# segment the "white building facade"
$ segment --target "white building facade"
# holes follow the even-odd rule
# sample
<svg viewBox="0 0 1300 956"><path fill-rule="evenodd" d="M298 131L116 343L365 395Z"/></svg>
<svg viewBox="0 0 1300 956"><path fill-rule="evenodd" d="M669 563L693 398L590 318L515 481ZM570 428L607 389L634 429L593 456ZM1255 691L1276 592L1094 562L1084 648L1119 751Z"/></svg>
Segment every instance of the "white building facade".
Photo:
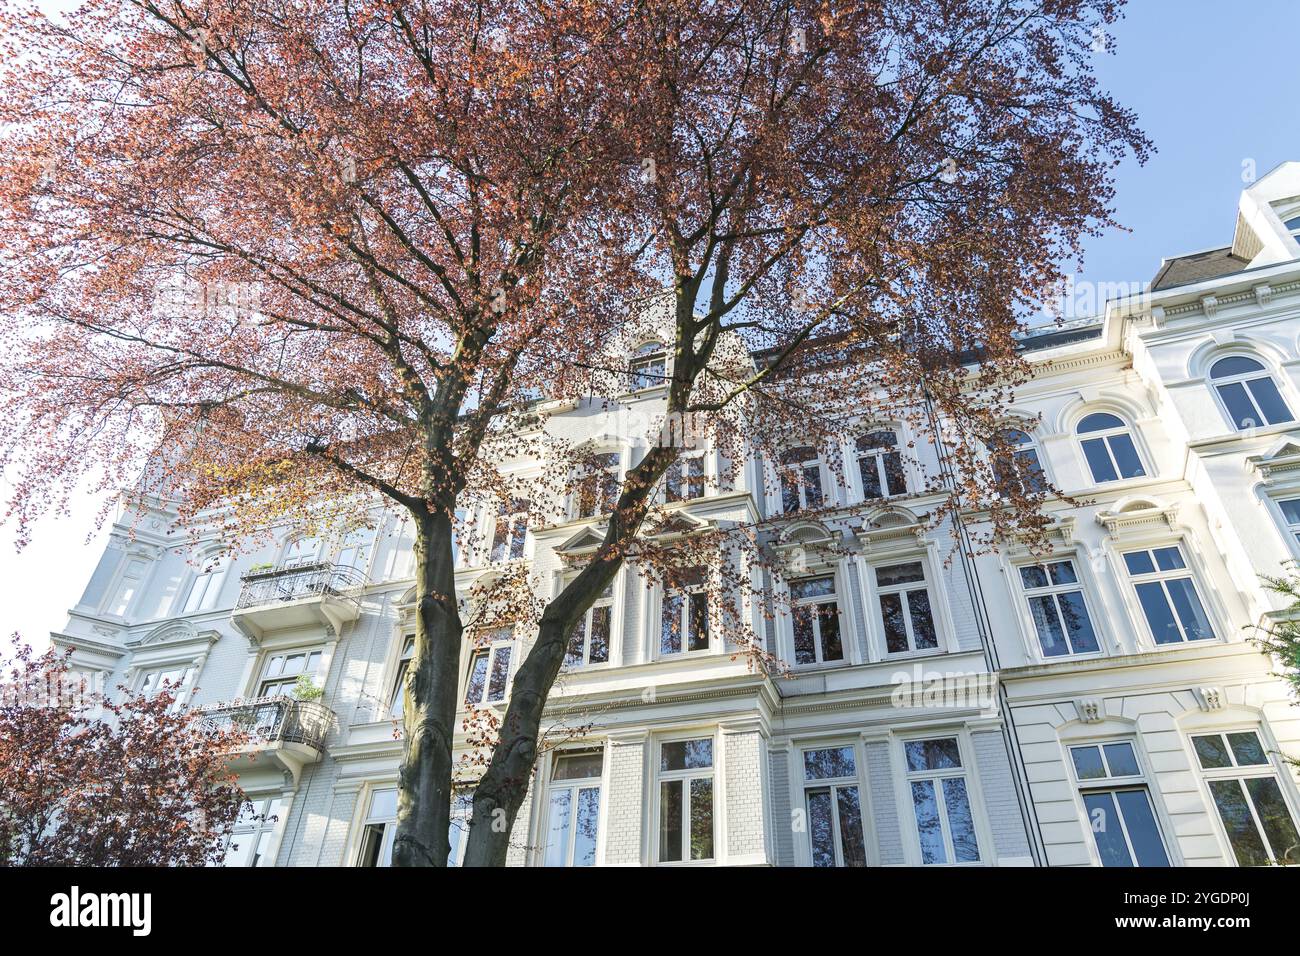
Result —
<svg viewBox="0 0 1300 956"><path fill-rule="evenodd" d="M1300 554L1300 162L1288 163L1243 192L1233 246L1165 261L1149 292L1109 303L1102 318L1076 321L1025 340L1037 374L1016 393L1019 451L1076 501L1049 500L1051 556L1010 544L972 558L952 549L952 528L924 529L940 497L923 491L922 474L938 474L940 451L927 441L910 461L906 425L873 421L843 449L846 482L810 451L793 502L762 479L771 462L749 460L731 481L712 449L696 452L666 493L678 527L726 527L787 515L769 550L798 560L788 583L756 578L797 610L768 617L755 600L740 611L789 672L766 674L720 638L707 597L688 586L667 594L627 567L586 616L548 710L551 725L585 727L544 754L512 836L512 865L1252 865L1297 858L1300 789L1286 756L1300 756L1300 713L1249 636L1283 610L1259 579ZM239 776L260 816L240 825L227 863L249 865L383 865L391 855L400 751L400 685L413 633L410 529L380 511L376 527L328 541L288 537L227 563L176 551L167 513L124 516L56 646L72 648L75 669L139 691L179 683L179 706L206 708L214 719L242 721L258 734ZM600 512L574 500L564 520L533 527L493 501L478 506L482 541L460 549L458 582L463 588L515 561L527 565L542 597L555 593L594 539ZM508 627L464 649L464 698L479 706L503 703L530 636ZM613 475L635 465L645 445L618 432L619 410L580 403L554 414L554 427L597 441ZM622 410L654 410L664 399L655 375L634 373ZM810 487L823 500L815 518L799 515ZM304 674L323 693L301 701ZM967 514L965 531L978 533L982 515ZM468 789L453 809L459 820L468 812ZM653 374L653 349L639 360Z"/></svg>

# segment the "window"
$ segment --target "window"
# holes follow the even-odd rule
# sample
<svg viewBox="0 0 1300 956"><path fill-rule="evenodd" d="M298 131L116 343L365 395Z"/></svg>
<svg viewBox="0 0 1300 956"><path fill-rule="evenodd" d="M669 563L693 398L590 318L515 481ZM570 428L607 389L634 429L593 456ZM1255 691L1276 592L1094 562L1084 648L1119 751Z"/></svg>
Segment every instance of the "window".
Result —
<svg viewBox="0 0 1300 956"><path fill-rule="evenodd" d="M393 842L396 834L398 789L393 787L373 790L364 821L357 865L363 867L388 867L392 865ZM467 832L472 810L472 791L458 790L453 793L449 833L450 852L447 861L447 866L460 866L463 860Z"/></svg>
<svg viewBox="0 0 1300 956"><path fill-rule="evenodd" d="M853 746L804 751L805 800L813 867L860 867L866 865L866 853L854 751Z"/></svg>
<svg viewBox="0 0 1300 956"><path fill-rule="evenodd" d="M188 594L182 613L186 614L209 610L216 608L228 569L228 561L218 559L196 576Z"/></svg>
<svg viewBox="0 0 1300 956"><path fill-rule="evenodd" d="M415 640L413 636L405 638L399 659L397 671L390 700L390 717L394 719L402 719L404 711L404 691L406 679L414 653Z"/></svg>
<svg viewBox="0 0 1300 956"><path fill-rule="evenodd" d="M568 866L583 867L596 865L600 801L600 783L603 770L603 751L578 751L574 752L557 752L554 757L548 803L547 843L544 858L544 866Z"/></svg>
<svg viewBox="0 0 1300 956"><path fill-rule="evenodd" d="M1077 426L1077 433L1088 438L1081 438L1081 445L1095 484L1141 476L1145 473L1133 439L1124 421L1117 416L1109 413L1093 413L1083 418Z"/></svg>
<svg viewBox="0 0 1300 956"><path fill-rule="evenodd" d="M349 568L361 572L366 571L366 564L369 554L369 544L371 536L371 528L361 528L351 532L343 538L338 551L334 557L334 563L336 567Z"/></svg>
<svg viewBox="0 0 1300 956"><path fill-rule="evenodd" d="M873 499L906 493L906 478L895 432L891 430L879 430L859 437L856 443L858 467L865 499Z"/></svg>
<svg viewBox="0 0 1300 956"><path fill-rule="evenodd" d="M1285 228L1300 242L1300 216L1287 220L1284 224Z"/></svg>
<svg viewBox="0 0 1300 956"><path fill-rule="evenodd" d="M908 777L923 864L972 863L979 861L979 852L972 811L957 738L948 738L906 741L904 745Z"/></svg>
<svg viewBox="0 0 1300 956"><path fill-rule="evenodd" d="M1003 493L1037 494L1046 491L1048 485L1037 448L1031 436L1023 430L1008 427L998 434L999 441L990 445L990 450L993 454L993 473L998 490Z"/></svg>
<svg viewBox="0 0 1300 956"><path fill-rule="evenodd" d="M684 580L678 587L665 589L662 604L659 655L664 656L689 651L709 650L708 597L704 587L703 573L696 571L683 576Z"/></svg>
<svg viewBox="0 0 1300 956"><path fill-rule="evenodd" d="M605 663L609 662L614 586L611 582L577 623L571 635L566 654L564 665L571 668L591 664Z"/></svg>
<svg viewBox="0 0 1300 956"><path fill-rule="evenodd" d="M180 664L148 671L144 675L139 688L139 694L148 697L154 697L164 690L175 699L169 710L173 712L179 711L183 705L196 675L194 666L187 664Z"/></svg>
<svg viewBox="0 0 1300 956"><path fill-rule="evenodd" d="M660 862L674 862L710 860L714 855L713 809L714 805L713 738L701 738L689 740L666 741L661 744L659 771L659 825L658 858Z"/></svg>
<svg viewBox="0 0 1300 956"><path fill-rule="evenodd" d="M880 610L887 652L893 654L937 649L938 645L937 632L922 562L916 561L876 568L875 572Z"/></svg>
<svg viewBox="0 0 1300 956"><path fill-rule="evenodd" d="M387 867L392 865L392 845L396 829L398 791L395 787L373 790L363 826L358 865L364 867Z"/></svg>
<svg viewBox="0 0 1300 956"><path fill-rule="evenodd" d="M825 663L843 660L844 655L840 628L838 603L834 578L830 575L791 582L792 616L795 664Z"/></svg>
<svg viewBox="0 0 1300 956"><path fill-rule="evenodd" d="M499 702L505 699L508 689L512 651L513 650L512 633L508 627L493 632L489 643L476 649L472 654L466 687L465 703L469 706L479 706Z"/></svg>
<svg viewBox="0 0 1300 956"><path fill-rule="evenodd" d="M1121 742L1083 745L1069 748L1089 825L1103 867L1168 866L1169 861L1132 742Z"/></svg>
<svg viewBox="0 0 1300 956"><path fill-rule="evenodd" d="M1211 795L1238 864L1242 866L1300 863L1300 837L1270 761L1257 733L1246 731L1194 736L1191 741L1199 764L1204 772Z"/></svg>
<svg viewBox="0 0 1300 956"><path fill-rule="evenodd" d="M1273 378L1258 360L1242 356L1229 356L1216 361L1210 369L1210 378L1221 401L1236 429L1240 430L1292 421L1293 417Z"/></svg>
<svg viewBox="0 0 1300 956"><path fill-rule="evenodd" d="M659 343L649 343L642 346L635 351L630 362L629 379L629 389L635 391L656 387L666 384L666 353L663 345Z"/></svg>
<svg viewBox="0 0 1300 956"><path fill-rule="evenodd" d="M780 474L783 512L789 513L805 509L814 509L823 505L823 496L819 458L814 447L803 446L786 451L782 456L782 468Z"/></svg>
<svg viewBox="0 0 1300 956"><path fill-rule="evenodd" d="M500 502L491 549L490 559L493 563L523 558L528 526L530 503L527 499L515 499L508 502L504 501Z"/></svg>
<svg viewBox="0 0 1300 956"><path fill-rule="evenodd" d="M319 562L322 545L319 538L312 536L304 537L300 536L292 539L286 546L280 564L281 568L301 567L315 564Z"/></svg>
<svg viewBox="0 0 1300 956"><path fill-rule="evenodd" d="M587 471L579 480L576 495L577 518L587 518L612 512L617 501L620 487L619 476L619 454L614 452L592 455Z"/></svg>
<svg viewBox="0 0 1300 956"><path fill-rule="evenodd" d="M705 490L704 456L698 453L682 455L667 468L664 479L665 499L670 502L691 500L704 496Z"/></svg>
<svg viewBox="0 0 1300 956"><path fill-rule="evenodd" d="M140 589L148 567L148 562L141 558L132 558L127 561L122 573L115 596L109 607L109 613L116 616L122 617L126 615L136 594Z"/></svg>
<svg viewBox="0 0 1300 956"><path fill-rule="evenodd" d="M250 803L245 806L232 830L230 841L222 865L229 867L243 867L272 866L274 862L270 855L272 843L282 811L283 801L275 797L250 798Z"/></svg>
<svg viewBox="0 0 1300 956"><path fill-rule="evenodd" d="M322 653L318 650L300 650L286 653L274 654L266 659L258 691L258 697L288 695L302 676L314 679L320 664Z"/></svg>
<svg viewBox="0 0 1300 956"><path fill-rule="evenodd" d="M1185 641L1212 639L1214 635L1179 545L1124 553L1126 566L1156 644L1179 643Z"/></svg>
<svg viewBox="0 0 1300 956"><path fill-rule="evenodd" d="M1050 657L1098 652L1099 646L1072 560L1062 560L1040 565L1024 566L1019 569L1029 608L1043 656Z"/></svg>
<svg viewBox="0 0 1300 956"><path fill-rule="evenodd" d="M1279 500L1278 505L1287 524L1288 531L1295 539L1300 544L1300 498Z"/></svg>

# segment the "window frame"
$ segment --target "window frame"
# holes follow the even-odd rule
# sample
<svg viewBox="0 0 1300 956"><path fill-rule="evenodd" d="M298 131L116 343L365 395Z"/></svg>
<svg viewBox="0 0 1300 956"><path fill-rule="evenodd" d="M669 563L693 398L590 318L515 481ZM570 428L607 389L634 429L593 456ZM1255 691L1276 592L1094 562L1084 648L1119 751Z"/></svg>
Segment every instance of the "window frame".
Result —
<svg viewBox="0 0 1300 956"><path fill-rule="evenodd" d="M547 856L550 846L552 804L551 799L553 793L564 790L570 792L570 823L562 868L573 868L573 857L577 842L576 809L580 791L594 788L597 792L597 816L593 868L603 864L605 834L606 792L605 778L609 764L608 748L602 744L595 746L575 746L556 749L546 762L545 799L542 803L539 825L542 842L536 853L536 866L549 867ZM601 756L601 770L599 775L559 780L555 776L556 765L562 756L597 753Z"/></svg>
<svg viewBox="0 0 1300 956"><path fill-rule="evenodd" d="M618 605L617 596L623 581L621 569L606 590L593 601L591 606L584 612L580 624L583 630L583 644L580 659L571 664L568 652L576 629L570 633L562 666L573 671L590 668L612 666L615 659L615 639L620 630L617 621ZM606 646L606 661L590 661L592 625L598 608L608 608L607 616L609 629ZM560 589L570 581L573 576L568 576Z"/></svg>
<svg viewBox="0 0 1300 956"><path fill-rule="evenodd" d="M907 496L910 492L912 482L907 461L903 458L902 449L904 444L901 427L891 424L878 424L857 431L851 447L851 455L854 465L852 480L856 483L855 492L860 502L883 502ZM878 484L885 493L868 497L866 483L862 475L863 463L871 458ZM897 457L897 474L902 483L901 490L891 491L889 485L889 458L892 454ZM869 437L886 433L893 435L893 445L862 447L862 442Z"/></svg>
<svg viewBox="0 0 1300 956"><path fill-rule="evenodd" d="M1207 644L1224 639L1220 634L1227 633L1212 606L1207 600L1207 592L1201 586L1202 574L1184 538L1149 541L1122 541L1117 544L1116 549L1119 566L1128 583L1126 595L1131 601L1139 624L1139 641L1154 649L1183 647L1193 644ZM1210 637L1189 639L1166 582L1174 578L1185 578L1190 581L1193 592L1211 630ZM1138 584L1160 583L1166 605L1172 614L1182 637L1180 641L1159 642L1138 590ZM1184 567L1160 571L1154 555L1154 551L1176 548ZM1138 552L1147 552L1156 570L1135 575L1128 567L1127 556Z"/></svg>
<svg viewBox="0 0 1300 956"><path fill-rule="evenodd" d="M947 639L947 619L941 608L946 598L938 586L936 577L933 573L928 552L903 554L881 554L866 562L865 570L870 590L872 622L879 643L878 650L882 661L898 660L946 653L949 649ZM905 651L889 651L888 634L884 620L884 613L880 600L882 596L894 594L902 595L913 590L925 590L929 601L932 622L935 629L936 646L932 648L916 648L910 603L900 596L900 604L904 613L904 626L909 648ZM922 573L922 581L880 586L877 573L880 568L919 563Z"/></svg>
<svg viewBox="0 0 1300 956"><path fill-rule="evenodd" d="M1010 461L995 454L994 450L986 445L986 450L989 456L991 468L1000 488L1002 479L1009 466L1014 469L1014 475L1022 493L1048 493L1052 484L1045 462L1044 450L1031 428L1016 422L1007 422L997 429L1000 436L1014 433L1024 436L1025 441L1021 442L1006 441L1011 450ZM1038 488L1029 487L1025 473L1027 469L1018 464L1024 455L1031 455L1036 465Z"/></svg>
<svg viewBox="0 0 1300 956"><path fill-rule="evenodd" d="M180 679L171 683L167 690L173 697L173 702L168 709L168 713L176 714L184 710L188 704L198 678L199 666L193 659L160 661L141 666L139 671L133 682L135 694L152 698L157 696L164 680L172 680L164 675L179 673ZM153 687L146 686L155 675L159 676L157 685Z"/></svg>
<svg viewBox="0 0 1300 956"><path fill-rule="evenodd" d="M699 500L707 496L709 476L708 457L704 449L690 449L681 452L664 473L661 498L664 504L684 503ZM686 463L698 463L699 475L687 475ZM674 484L678 485L682 490L676 492L672 491ZM688 490L694 490L693 494L682 494ZM677 478L671 477L676 469Z"/></svg>
<svg viewBox="0 0 1300 956"><path fill-rule="evenodd" d="M1247 352L1235 351L1214 355L1206 365L1205 379L1221 411L1234 433L1292 425L1297 422L1292 405L1287 399L1284 388L1285 380L1276 375L1271 365L1258 354ZM1290 417L1275 422L1268 421L1253 390L1248 383L1266 378ZM1252 425L1240 426L1220 389L1233 384L1240 384L1248 402L1259 416L1259 421ZM1238 358L1252 361L1260 367L1256 370L1220 376L1213 376L1214 367L1225 359Z"/></svg>
<svg viewBox="0 0 1300 956"><path fill-rule="evenodd" d="M1082 459L1084 471L1093 485L1113 485L1120 482L1155 478L1147 468L1148 458L1144 453L1138 430L1128 416L1112 409L1102 407L1088 409L1074 421L1072 430L1078 452ZM1126 476L1122 474L1111 440L1120 435L1126 435L1132 443L1140 472L1135 475ZM1085 441L1101 440L1111 467L1117 477L1101 479L1094 472L1085 447ZM1109 415L1119 420L1121 424L1085 432L1080 431L1081 424L1090 417L1099 414Z"/></svg>
<svg viewBox="0 0 1300 956"><path fill-rule="evenodd" d="M602 460L604 464L594 469L583 467L578 470L573 489L570 493L570 520L577 521L598 520L609 514L610 510L602 510L607 503L612 510L616 503L622 486L624 457L622 449L608 449L592 453L592 458ZM595 510L584 515L584 496L589 481L595 487L592 503Z"/></svg>
<svg viewBox="0 0 1300 956"><path fill-rule="evenodd" d="M526 559L530 534L529 519L531 512L531 502L527 499L514 498L507 500L499 500L488 551L488 562L494 564L504 563ZM504 553L498 557L498 548L502 548Z"/></svg>
<svg viewBox="0 0 1300 956"><path fill-rule="evenodd" d="M1278 522L1286 539L1288 548L1300 558L1300 488L1291 487L1285 489L1281 489L1269 495L1275 510ZM1285 504L1293 504L1296 515L1295 521L1289 518Z"/></svg>
<svg viewBox="0 0 1300 956"><path fill-rule="evenodd" d="M1019 616L1031 659L1046 663L1063 660L1083 660L1107 655L1104 633L1093 610L1098 604L1092 593L1091 583L1084 571L1084 563L1075 551L1045 555L1040 558L1018 561L1010 565L1021 599L1018 603ZM1067 634L1067 643L1071 648L1068 654L1049 656L1043 651L1042 640L1031 607L1031 598L1051 596L1060 623L1065 624L1057 595L1066 592L1079 592L1097 644L1096 650L1077 652ZM1052 584L1048 565L1068 562L1073 565L1076 581L1072 584ZM1021 569L1040 566L1045 569L1049 583L1041 587L1031 587L1025 583Z"/></svg>
<svg viewBox="0 0 1300 956"><path fill-rule="evenodd" d="M996 859L996 851L984 819L982 796L977 778L977 768L970 758L970 747L964 729L933 727L897 737L897 759L903 771L897 778L896 798L906 811L907 827L913 839L905 852L912 864L927 867L970 867L991 865ZM956 861L945 796L942 787L942 780L957 777L964 779L967 800L978 856L976 860ZM946 857L943 863L925 863L912 787L913 782L933 781ZM960 766L955 768L911 770L907 760L907 745L914 742L944 740L955 739Z"/></svg>
<svg viewBox="0 0 1300 956"><path fill-rule="evenodd" d="M278 792L246 795L246 799L256 807L266 806L265 814L253 813L261 818L249 823L242 823L243 813L233 826L226 842L226 855L222 860L222 867L246 868L274 866L281 841L281 826L287 818L290 799ZM252 847L248 862L237 866L229 861L229 855L237 840L246 837L252 840ZM269 837L266 858L271 862L252 862L264 837ZM278 805L273 818L270 813Z"/></svg>
<svg viewBox="0 0 1300 956"><path fill-rule="evenodd" d="M258 663L257 674L253 685L255 689L254 699L272 696L290 696L287 692L280 694L266 694L265 689L269 681L281 685L294 686L301 675L309 676L318 687L324 687L324 679L322 669L326 662L325 645L320 643L266 649ZM304 657L303 669L292 675L285 675L282 669L280 674L268 676L267 672L272 661L278 658L284 658L286 663L292 658L300 655ZM315 670L310 669L311 660L314 655L317 659Z"/></svg>
<svg viewBox="0 0 1300 956"><path fill-rule="evenodd" d="M710 595L709 569L698 569L698 580L675 587L669 587L662 580L656 588L657 597L653 649L652 658L656 660L680 660L688 657L706 655L716 651L717 630L713 620L715 612ZM678 611L678 636L680 640L680 649L676 651L664 651L663 646L664 617L670 597L678 595L685 597ZM706 643L703 648L689 648L690 625L693 617L691 595L701 595L705 601L704 619Z"/></svg>
<svg viewBox="0 0 1300 956"><path fill-rule="evenodd" d="M650 823L652 832L651 857L655 866L684 866L715 865L723 863L724 844L719 840L719 811L724 799L720 785L724 777L719 773L721 752L720 735L716 729L676 732L656 738L653 749L653 794ZM706 858L694 859L690 858L691 810L690 781L703 778L711 779L711 795L710 818L712 855ZM662 783L682 780L682 858L677 860L662 860ZM710 766L706 768L694 768L664 771L662 767L664 745L679 742L707 740L711 742Z"/></svg>
<svg viewBox="0 0 1300 956"><path fill-rule="evenodd" d="M389 682L390 691L387 715L388 719L401 721L404 717L404 691L405 679L414 655L415 634L401 634L397 654L391 672L393 676ZM410 653L406 653L409 645Z"/></svg>
<svg viewBox="0 0 1300 956"><path fill-rule="evenodd" d="M185 597L180 606L180 615L198 614L216 610L233 562L230 556L210 555L202 559L213 563L204 570L194 572L191 576ZM203 592L199 598L198 606L190 607L201 581L203 584Z"/></svg>
<svg viewBox="0 0 1300 956"><path fill-rule="evenodd" d="M797 761L797 775L793 774L798 804L803 810L807 824L804 828L806 837L801 847L809 866L815 866L813 853L812 814L808 803L809 791L829 790L831 798L833 850L834 862L831 868L847 868L844 862L843 841L838 790L845 787L856 787L859 809L859 825L863 849L863 867L873 866L874 852L870 822L872 817L863 753L858 741L834 741L801 742L791 750ZM825 750L849 750L854 760L854 775L808 779L805 754Z"/></svg>
<svg viewBox="0 0 1300 956"><path fill-rule="evenodd" d="M812 569L785 582L790 606L789 625L789 652L788 660L792 668L803 670L823 669L847 666L854 662L851 640L852 628L846 605L841 597L844 591L838 569L832 568ZM797 608L835 604L841 655L838 659L825 659L820 614L812 613L814 660L810 662L798 662L796 623ZM809 597L794 597L794 589L798 584L827 577L831 581L832 593L828 595L816 595Z"/></svg>
<svg viewBox="0 0 1300 956"><path fill-rule="evenodd" d="M1090 860L1097 867L1105 868L1085 798L1089 794L1129 792L1140 791L1144 794L1168 866L1178 865L1176 840L1170 837L1169 822L1157 800L1157 790L1152 784L1145 755L1135 734L1116 736L1062 740L1069 779L1073 782L1078 809L1080 813ZM1097 747L1107 773L1104 777L1084 778L1080 776L1073 754L1074 749ZM1125 743L1130 747L1138 770L1133 774L1114 774L1110 772L1110 762L1104 747ZM1132 868L1141 868L1130 834L1130 826L1117 799L1111 796L1119 815L1125 844Z"/></svg>
<svg viewBox="0 0 1300 956"><path fill-rule="evenodd" d="M828 482L822 454L815 446L797 445L783 449L776 464L778 515L799 515L833 506L834 502L827 490L832 484ZM792 478L793 471L798 471L799 479L793 490L799 501L798 508L786 509L787 478ZM807 477L809 472L816 470L818 504L809 505ZM795 460L789 460L793 454L806 450L811 452L812 457L805 456Z"/></svg>
<svg viewBox="0 0 1300 956"><path fill-rule="evenodd" d="M1300 866L1300 854L1293 863L1281 863L1275 855L1267 831L1262 827L1255 801L1243 781L1248 779L1269 778L1275 782L1294 829L1300 834L1300 821L1290 776L1278 763L1278 750L1259 724L1234 723L1226 726L1188 728L1185 732L1186 744L1192 767L1199 775L1211 817L1215 820L1216 832L1226 850L1226 858L1238 867L1246 867L1240 862L1210 784L1214 781L1230 780L1239 782L1257 834L1269 855L1269 865ZM1203 766L1194 741L1201 737L1220 737L1232 762L1229 767L1209 768ZM1235 752L1226 739L1229 734L1253 733L1265 757L1265 763L1240 765Z"/></svg>
<svg viewBox="0 0 1300 956"><path fill-rule="evenodd" d="M667 386L670 374L668 349L666 344L658 341L647 341L636 347L629 356L627 378L627 392L633 394ZM652 376L655 380L646 384L647 379Z"/></svg>
<svg viewBox="0 0 1300 956"><path fill-rule="evenodd" d="M509 637L495 637L482 643L475 641L467 642L467 651L462 672L464 675L458 709L463 711L472 708L479 709L502 706L509 700L515 672L518 666L517 641L514 626L492 628L489 633L500 635L508 632ZM509 652L506 670L504 691L500 699L490 699L494 663L502 649ZM475 661L481 656L486 656L487 663L485 668L482 693L478 701L470 702L468 696L475 668Z"/></svg>

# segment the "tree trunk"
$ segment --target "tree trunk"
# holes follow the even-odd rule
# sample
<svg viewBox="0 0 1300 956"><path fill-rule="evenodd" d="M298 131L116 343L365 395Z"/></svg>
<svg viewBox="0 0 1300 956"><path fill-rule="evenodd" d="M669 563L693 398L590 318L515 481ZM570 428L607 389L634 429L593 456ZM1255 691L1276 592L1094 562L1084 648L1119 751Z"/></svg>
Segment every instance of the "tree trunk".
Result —
<svg viewBox="0 0 1300 956"><path fill-rule="evenodd" d="M546 700L561 668L573 619L561 619L553 603L541 619L537 641L516 674L511 689L510 701L500 734L501 745L495 749L489 766L475 789L471 822L464 862L465 866L504 866L514 822L525 798L536 759L541 719ZM603 586L592 591L598 595Z"/></svg>
<svg viewBox="0 0 1300 956"><path fill-rule="evenodd" d="M404 748L400 771L397 831L393 849L393 866L445 866L450 851L449 832L451 804L452 748L458 692L460 648L462 625L456 603L451 520L446 514L440 512L418 516L415 549L417 614L414 653L404 691Z"/></svg>

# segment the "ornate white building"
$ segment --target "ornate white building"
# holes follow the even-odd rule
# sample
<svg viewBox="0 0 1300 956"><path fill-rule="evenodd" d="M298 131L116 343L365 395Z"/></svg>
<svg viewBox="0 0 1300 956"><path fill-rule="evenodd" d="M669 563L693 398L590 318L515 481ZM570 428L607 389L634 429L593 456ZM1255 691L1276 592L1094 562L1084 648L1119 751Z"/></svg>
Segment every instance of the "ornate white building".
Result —
<svg viewBox="0 0 1300 956"><path fill-rule="evenodd" d="M939 499L915 490L940 467L939 451L927 442L912 463L896 451L910 440L903 424L870 423L846 449L847 487L809 452L802 475L833 509L808 520L761 479L768 462L748 461L735 482L714 483L720 463L708 448L691 458L666 491L682 527L747 522L793 512L770 548L800 555L789 598L799 611L767 621L758 606L743 609L790 675L761 674L722 645L703 594L663 593L627 568L586 616L549 709L557 726L573 714L592 729L544 755L513 833L515 865L1233 865L1279 861L1299 842L1300 790L1284 755L1300 756L1300 714L1248 636L1282 609L1258 579L1300 555L1300 162L1282 166L1242 193L1232 246L1165 260L1149 291L1106 303L1103 316L1030 335L1024 346L1038 373L1017 393L1020 450L1081 505L1052 501L1051 558L1012 548L949 562L951 528L924 533L921 519ZM400 744L394 729L411 627L411 536L395 518L340 541L287 539L226 565L175 552L166 513L124 516L56 646L72 648L74 667L137 690L179 681L182 705L249 722L260 736L240 765L242 783L265 818L240 827L228 863L267 865L374 865L390 858ZM476 517L492 533L457 557L463 587L508 562L527 562L545 597L593 543L600 510L575 500L565 521L536 528L489 502ZM503 629L488 646L464 648L465 698L481 705L503 701L529 635ZM598 438L612 473L634 464L645 444L617 433L620 410L579 405L555 412L552 427ZM621 411L660 407L654 349L637 358ZM301 674L324 691L318 701L293 698ZM965 530L977 533L982 515L968 514Z"/></svg>

